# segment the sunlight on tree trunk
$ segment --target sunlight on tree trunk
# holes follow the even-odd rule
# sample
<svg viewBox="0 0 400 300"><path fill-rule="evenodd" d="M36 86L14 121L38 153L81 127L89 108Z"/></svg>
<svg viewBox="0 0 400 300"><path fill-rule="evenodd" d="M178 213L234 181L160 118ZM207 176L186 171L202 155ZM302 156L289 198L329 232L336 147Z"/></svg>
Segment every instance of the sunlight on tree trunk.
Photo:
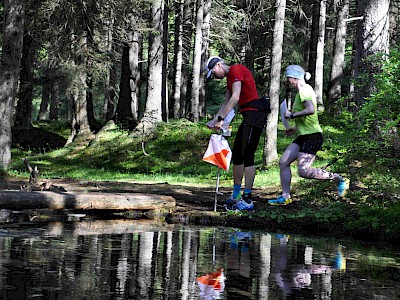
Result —
<svg viewBox="0 0 400 300"><path fill-rule="evenodd" d="M276 7L274 31L271 66L271 80L269 94L271 102L271 112L268 116L266 131L263 154L263 165L267 166L278 159L277 148L277 132L279 112L279 94L281 74L282 47L283 43L284 27L286 0L276 0Z"/></svg>
<svg viewBox="0 0 400 300"><path fill-rule="evenodd" d="M315 90L317 98L317 103L321 105L323 104L323 96L324 62L325 35L326 10L326 0L321 0L320 3L319 17L318 28L318 38L316 58L315 75Z"/></svg>

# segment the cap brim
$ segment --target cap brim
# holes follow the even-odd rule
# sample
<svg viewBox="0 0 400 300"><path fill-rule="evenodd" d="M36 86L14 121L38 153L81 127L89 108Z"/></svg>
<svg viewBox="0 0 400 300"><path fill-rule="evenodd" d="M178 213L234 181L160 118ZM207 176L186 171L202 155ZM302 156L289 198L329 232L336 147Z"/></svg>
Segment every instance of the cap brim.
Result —
<svg viewBox="0 0 400 300"><path fill-rule="evenodd" d="M212 69L208 71L207 74L207 78L209 78L210 77L212 73Z"/></svg>

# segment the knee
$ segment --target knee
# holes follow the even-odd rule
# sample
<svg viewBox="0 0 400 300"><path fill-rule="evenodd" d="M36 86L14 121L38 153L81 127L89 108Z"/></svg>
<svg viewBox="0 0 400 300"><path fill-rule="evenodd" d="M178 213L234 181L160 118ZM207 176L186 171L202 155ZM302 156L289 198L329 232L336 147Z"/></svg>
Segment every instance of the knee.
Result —
<svg viewBox="0 0 400 300"><path fill-rule="evenodd" d="M298 171L298 175L303 178L310 178L310 173L308 169L303 168L299 168Z"/></svg>
<svg viewBox="0 0 400 300"><path fill-rule="evenodd" d="M290 163L286 160L281 157L279 160L279 167L281 168L290 167Z"/></svg>

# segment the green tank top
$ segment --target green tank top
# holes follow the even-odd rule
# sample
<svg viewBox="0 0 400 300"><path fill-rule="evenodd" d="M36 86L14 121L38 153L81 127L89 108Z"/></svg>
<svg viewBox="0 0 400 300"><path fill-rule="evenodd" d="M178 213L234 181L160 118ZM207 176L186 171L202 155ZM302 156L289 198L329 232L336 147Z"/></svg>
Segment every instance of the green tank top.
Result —
<svg viewBox="0 0 400 300"><path fill-rule="evenodd" d="M292 112L299 112L305 109L304 102L310 100L314 103L315 110L314 114L306 116L298 117L294 119L298 134L301 135L310 134L320 132L322 133L322 129L319 123L318 116L317 106L316 95L312 87L308 84L304 85L296 95L294 103L293 102Z"/></svg>

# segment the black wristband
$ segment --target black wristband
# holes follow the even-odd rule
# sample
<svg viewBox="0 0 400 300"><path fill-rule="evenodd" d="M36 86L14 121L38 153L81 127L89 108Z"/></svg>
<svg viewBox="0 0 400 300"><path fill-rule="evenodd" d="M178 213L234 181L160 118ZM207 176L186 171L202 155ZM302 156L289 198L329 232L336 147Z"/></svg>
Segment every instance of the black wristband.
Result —
<svg viewBox="0 0 400 300"><path fill-rule="evenodd" d="M291 113L290 118L292 119L296 118L294 116L294 113Z"/></svg>
<svg viewBox="0 0 400 300"><path fill-rule="evenodd" d="M218 115L217 120L219 122L224 120L224 118L220 116L219 116Z"/></svg>

